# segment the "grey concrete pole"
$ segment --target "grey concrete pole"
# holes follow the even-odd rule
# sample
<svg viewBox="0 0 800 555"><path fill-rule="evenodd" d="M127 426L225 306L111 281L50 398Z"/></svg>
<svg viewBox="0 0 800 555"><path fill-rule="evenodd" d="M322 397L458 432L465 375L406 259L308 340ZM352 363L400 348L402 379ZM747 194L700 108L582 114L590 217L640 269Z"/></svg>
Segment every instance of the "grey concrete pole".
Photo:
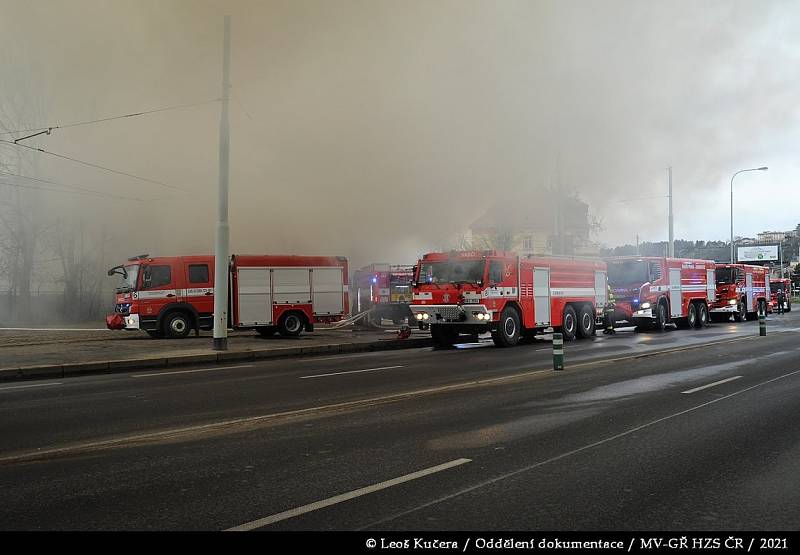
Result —
<svg viewBox="0 0 800 555"><path fill-rule="evenodd" d="M227 350L228 312L229 235L228 209L229 171L229 125L230 59L230 16L226 15L224 19L222 101L219 135L219 177L218 200L218 217L216 233L215 254L214 315L213 344L213 350Z"/></svg>

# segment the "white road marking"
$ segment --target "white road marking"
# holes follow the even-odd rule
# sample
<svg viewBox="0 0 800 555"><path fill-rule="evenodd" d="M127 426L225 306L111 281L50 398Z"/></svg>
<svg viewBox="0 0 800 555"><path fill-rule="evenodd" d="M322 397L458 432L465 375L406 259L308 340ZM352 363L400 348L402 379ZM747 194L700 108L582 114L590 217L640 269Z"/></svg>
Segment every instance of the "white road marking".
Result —
<svg viewBox="0 0 800 555"><path fill-rule="evenodd" d="M0 387L0 390L11 390L27 388L38 387L42 387L58 385L63 385L63 382L50 382L52 383L36 384L24 385L16 386Z"/></svg>
<svg viewBox="0 0 800 555"><path fill-rule="evenodd" d="M346 371L329 373L305 376L301 376L300 379L306 379L348 374L368 372L384 370L400 368L404 368L404 365L396 365L394 366L381 367L358 370Z"/></svg>
<svg viewBox="0 0 800 555"><path fill-rule="evenodd" d="M135 378L159 376L168 375L183 374L203 372L232 369L245 368L253 367L252 363L247 365L228 366L199 369L178 371L176 371L143 374L136 374L129 376Z"/></svg>
<svg viewBox="0 0 800 555"><path fill-rule="evenodd" d="M461 496L468 493L557 461L577 454L630 435L642 430L658 424L690 413L785 378L800 374L800 369L765 381L735 392L692 407L657 419L561 454L533 464L484 481L477 484L410 509L371 523L358 529L360 531L389 522L421 510Z"/></svg>
<svg viewBox="0 0 800 555"><path fill-rule="evenodd" d="M471 462L471 459L461 458L455 460L392 479L319 501L249 522L226 530L227 531L249 531L320 509L407 482Z"/></svg>
<svg viewBox="0 0 800 555"><path fill-rule="evenodd" d="M736 380L743 376L736 376L721 380L711 383L695 388L686 391L680 392L683 394L690 394L709 388L729 382Z"/></svg>

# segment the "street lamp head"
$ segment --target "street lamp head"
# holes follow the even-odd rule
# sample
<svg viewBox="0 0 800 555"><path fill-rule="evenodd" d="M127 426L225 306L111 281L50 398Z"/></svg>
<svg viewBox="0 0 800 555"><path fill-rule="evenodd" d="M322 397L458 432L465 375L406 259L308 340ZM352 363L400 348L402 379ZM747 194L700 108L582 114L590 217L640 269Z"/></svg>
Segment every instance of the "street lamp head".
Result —
<svg viewBox="0 0 800 555"><path fill-rule="evenodd" d="M767 171L768 169L769 168L765 166L763 167L758 168L759 171Z"/></svg>

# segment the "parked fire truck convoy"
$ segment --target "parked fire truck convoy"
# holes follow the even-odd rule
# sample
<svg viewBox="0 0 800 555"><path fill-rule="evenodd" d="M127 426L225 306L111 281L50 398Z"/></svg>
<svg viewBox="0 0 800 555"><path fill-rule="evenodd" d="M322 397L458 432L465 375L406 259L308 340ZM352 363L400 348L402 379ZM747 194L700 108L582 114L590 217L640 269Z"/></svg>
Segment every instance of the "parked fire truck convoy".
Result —
<svg viewBox="0 0 800 555"><path fill-rule="evenodd" d="M778 287L785 287L785 310L790 310L789 279L770 281L766 268L744 264L719 264L706 260L654 257L615 257L604 259L556 256L521 256L512 252L488 250L427 253L413 267L372 264L355 272L351 283L348 279L348 263L345 257L315 256L231 256L227 276L230 285L228 324L231 329L252 329L263 335L295 336L314 329L315 324L336 322L346 317L351 306L353 315L366 312L374 324L386 318L400 324L405 319L429 330L438 348L476 339L479 334L489 332L495 344L506 348L542 332L559 331L566 340L591 337L607 309L614 326L633 325L640 329L662 329L670 323L680 328L701 328L711 321L750 320L776 305ZM115 312L106 318L109 329L144 330L153 337L182 338L213 326L214 256L151 257L143 254L109 270L108 275L120 274L124 283L116 291Z"/></svg>

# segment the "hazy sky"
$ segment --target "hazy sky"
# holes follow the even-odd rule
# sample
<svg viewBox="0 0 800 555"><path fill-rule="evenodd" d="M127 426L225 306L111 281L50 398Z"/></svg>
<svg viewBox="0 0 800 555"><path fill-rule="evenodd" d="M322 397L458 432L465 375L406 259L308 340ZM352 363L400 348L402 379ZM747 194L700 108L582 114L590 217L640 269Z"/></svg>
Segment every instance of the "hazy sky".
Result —
<svg viewBox="0 0 800 555"><path fill-rule="evenodd" d="M345 254L357 262L405 262L467 226L494 202L522 202L528 194L541 195L556 181L575 189L607 227L600 240L607 244L666 239L667 198L616 202L667 194L667 166L673 166L676 239L726 239L729 234L729 179L738 168L768 165L770 170L736 177L736 233L749 236L766 229L788 229L800 222L800 193L797 189L799 124L800 3L769 1L352 1L232 1L0 0L0 79L4 98L34 99L42 107L33 126L75 122L143 110L216 99L220 96L222 15L233 17L231 132L231 251ZM138 252L172 254L212 251L216 199L218 102L186 109L56 131L31 145L180 187L181 192L42 155L39 177L145 199L146 203L42 193L45 209L110 226L121 257Z"/></svg>

